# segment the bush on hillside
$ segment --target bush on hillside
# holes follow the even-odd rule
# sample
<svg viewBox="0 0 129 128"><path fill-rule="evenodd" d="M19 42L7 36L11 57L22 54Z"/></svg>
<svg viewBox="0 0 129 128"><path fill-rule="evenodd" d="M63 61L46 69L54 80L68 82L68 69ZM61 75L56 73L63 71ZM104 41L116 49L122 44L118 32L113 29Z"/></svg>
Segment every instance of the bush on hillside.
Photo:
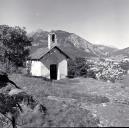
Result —
<svg viewBox="0 0 129 128"><path fill-rule="evenodd" d="M120 67L127 72L129 69L129 61L124 61L120 62Z"/></svg>
<svg viewBox="0 0 129 128"><path fill-rule="evenodd" d="M96 74L93 70L89 69L87 72L87 77L96 79Z"/></svg>
<svg viewBox="0 0 129 128"><path fill-rule="evenodd" d="M91 70L89 70L90 66L87 62L85 58L80 58L78 57L73 60L69 60L68 65L68 77L71 78L82 76L83 77L88 77L95 78L95 73Z"/></svg>

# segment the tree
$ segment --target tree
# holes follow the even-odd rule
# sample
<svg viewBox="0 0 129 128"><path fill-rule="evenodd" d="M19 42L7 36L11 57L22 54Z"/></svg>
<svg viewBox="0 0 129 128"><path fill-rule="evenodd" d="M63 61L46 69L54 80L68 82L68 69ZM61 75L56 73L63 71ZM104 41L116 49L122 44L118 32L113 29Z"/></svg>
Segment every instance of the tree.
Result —
<svg viewBox="0 0 129 128"><path fill-rule="evenodd" d="M32 39L27 37L27 33L24 27L23 28L17 27L19 26L14 27L10 27L7 25L0 25L0 46L5 50L4 55L7 66L8 68L11 62L13 64L17 67L16 68L19 66L23 66L25 61L29 54L29 46L31 46L31 43Z"/></svg>
<svg viewBox="0 0 129 128"><path fill-rule="evenodd" d="M80 76L87 77L87 69L89 69L89 67L86 60L84 59L86 58L82 58L78 57L73 60L69 60L68 65L68 69L69 67L68 72L68 76L71 77L75 77Z"/></svg>
<svg viewBox="0 0 129 128"><path fill-rule="evenodd" d="M126 74L129 69L129 61L121 61L120 63L120 67L124 70L126 71Z"/></svg>

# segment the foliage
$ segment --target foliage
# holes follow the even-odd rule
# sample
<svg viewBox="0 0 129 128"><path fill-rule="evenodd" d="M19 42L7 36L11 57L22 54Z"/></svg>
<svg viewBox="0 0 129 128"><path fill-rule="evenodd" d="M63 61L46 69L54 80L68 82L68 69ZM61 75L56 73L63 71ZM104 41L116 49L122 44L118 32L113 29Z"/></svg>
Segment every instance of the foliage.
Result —
<svg viewBox="0 0 129 128"><path fill-rule="evenodd" d="M78 57L73 60L69 60L68 65L68 77L73 77L71 78L80 76L85 77L96 78L95 73L93 70L90 70L90 65L85 58L80 58Z"/></svg>
<svg viewBox="0 0 129 128"><path fill-rule="evenodd" d="M76 58L73 60L69 60L68 65L68 75L69 77L73 77L82 76L87 77L87 72L88 66L85 59L83 58Z"/></svg>
<svg viewBox="0 0 129 128"><path fill-rule="evenodd" d="M0 25L0 45L4 50L4 52L2 56L4 56L5 60L4 61L9 65L11 63L13 63L16 67L20 66L24 66L23 65L26 59L29 54L29 46L31 46L31 41L33 40L27 37L27 33L25 29L26 28L21 28L17 26L15 27L11 27L7 25Z"/></svg>
<svg viewBox="0 0 129 128"><path fill-rule="evenodd" d="M129 69L129 61L121 61L120 63L120 67L124 70L128 71Z"/></svg>
<svg viewBox="0 0 129 128"><path fill-rule="evenodd" d="M87 77L96 79L96 75L94 71L89 69L87 72Z"/></svg>

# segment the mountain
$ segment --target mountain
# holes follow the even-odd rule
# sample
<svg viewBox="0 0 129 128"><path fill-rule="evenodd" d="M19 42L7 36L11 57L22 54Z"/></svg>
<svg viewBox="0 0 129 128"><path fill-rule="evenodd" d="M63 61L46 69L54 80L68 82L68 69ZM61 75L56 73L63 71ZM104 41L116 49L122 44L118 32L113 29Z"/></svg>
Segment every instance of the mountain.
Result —
<svg viewBox="0 0 129 128"><path fill-rule="evenodd" d="M129 47L123 49L121 49L114 52L113 52L112 56L116 57L117 56L125 57L129 57Z"/></svg>
<svg viewBox="0 0 129 128"><path fill-rule="evenodd" d="M104 57L108 55L113 51L116 50L116 49L101 45L95 45L91 43L79 36L73 33L70 33L65 31L59 30L54 30L56 31L52 31L56 33L57 37L58 46L61 48L72 57L98 57L102 56ZM35 51L37 48L42 47L47 47L48 36L48 32L46 31L44 31L40 29L40 30L37 31L29 34L29 36L33 37L32 47L31 49L31 53Z"/></svg>
<svg viewBox="0 0 129 128"><path fill-rule="evenodd" d="M117 51L118 51L118 49L113 47L106 46L102 45L96 45L97 48L103 52L101 53L105 53L105 55L112 56L113 53Z"/></svg>

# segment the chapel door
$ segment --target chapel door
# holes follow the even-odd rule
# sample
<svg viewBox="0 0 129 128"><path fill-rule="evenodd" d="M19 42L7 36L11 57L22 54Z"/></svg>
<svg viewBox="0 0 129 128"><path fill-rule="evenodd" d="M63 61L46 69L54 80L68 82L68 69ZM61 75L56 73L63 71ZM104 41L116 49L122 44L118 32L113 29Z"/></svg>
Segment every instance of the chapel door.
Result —
<svg viewBox="0 0 129 128"><path fill-rule="evenodd" d="M51 66L50 64L50 79L55 80L57 80L57 65L56 64L52 64Z"/></svg>

